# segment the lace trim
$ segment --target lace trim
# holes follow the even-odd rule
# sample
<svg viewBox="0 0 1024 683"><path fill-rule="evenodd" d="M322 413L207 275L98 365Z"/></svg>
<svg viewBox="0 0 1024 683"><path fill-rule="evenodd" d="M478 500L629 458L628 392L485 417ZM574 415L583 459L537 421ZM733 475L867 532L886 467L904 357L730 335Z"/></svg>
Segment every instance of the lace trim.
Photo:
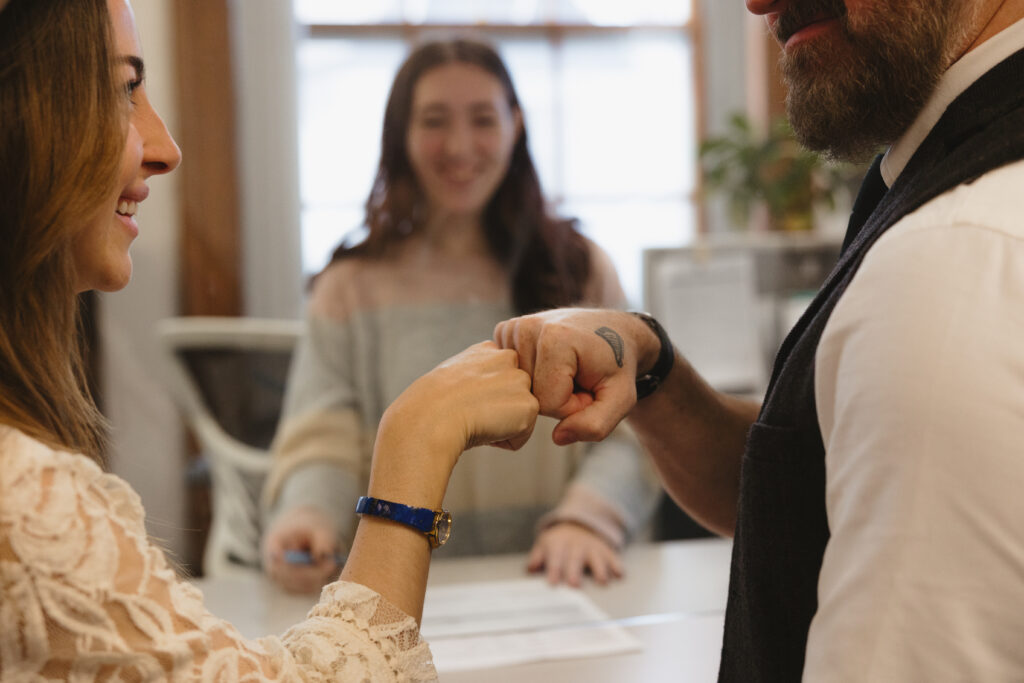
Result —
<svg viewBox="0 0 1024 683"><path fill-rule="evenodd" d="M348 681L436 681L428 645L419 639L417 623L365 586L338 582L327 587L308 620L290 629L282 638L244 639L234 626L208 613L197 588L177 578L160 550L146 536L140 499L123 480L103 472L85 457L58 452L6 427L0 430L0 680L43 680Z"/></svg>

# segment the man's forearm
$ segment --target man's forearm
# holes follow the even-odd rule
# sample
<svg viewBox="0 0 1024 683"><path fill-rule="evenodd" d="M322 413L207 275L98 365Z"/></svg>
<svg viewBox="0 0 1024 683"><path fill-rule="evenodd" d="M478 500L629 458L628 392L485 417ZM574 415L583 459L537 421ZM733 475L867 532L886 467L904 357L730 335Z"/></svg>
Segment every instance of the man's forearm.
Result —
<svg viewBox="0 0 1024 683"><path fill-rule="evenodd" d="M726 395L712 389L677 352L672 372L653 394L637 403L627 418L642 444L651 455L668 492L694 519L716 533L731 537L734 532L739 489L739 472L749 427L756 419L760 406L755 402Z"/></svg>

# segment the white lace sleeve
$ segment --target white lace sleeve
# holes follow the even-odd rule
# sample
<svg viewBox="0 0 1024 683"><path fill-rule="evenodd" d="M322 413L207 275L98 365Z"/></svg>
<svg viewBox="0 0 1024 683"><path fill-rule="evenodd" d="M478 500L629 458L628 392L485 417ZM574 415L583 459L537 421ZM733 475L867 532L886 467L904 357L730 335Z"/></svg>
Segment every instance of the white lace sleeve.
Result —
<svg viewBox="0 0 1024 683"><path fill-rule="evenodd" d="M197 588L178 579L160 550L148 539L143 524L143 511L137 495L119 478L103 473L85 457L56 452L18 433L0 427L0 680L49 680L326 681L436 681L428 645L419 639L417 622L362 585L340 582L327 586L308 619L281 636L247 641L232 625L208 613Z"/></svg>

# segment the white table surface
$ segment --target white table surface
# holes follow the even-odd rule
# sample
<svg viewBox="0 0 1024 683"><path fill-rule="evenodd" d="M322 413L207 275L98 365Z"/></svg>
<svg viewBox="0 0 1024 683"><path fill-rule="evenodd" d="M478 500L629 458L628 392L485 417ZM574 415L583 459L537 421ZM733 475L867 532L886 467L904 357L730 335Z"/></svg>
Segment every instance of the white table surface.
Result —
<svg viewBox="0 0 1024 683"><path fill-rule="evenodd" d="M544 662L488 670L441 674L442 681L456 683L485 680L489 683L557 681L561 682L616 683L633 680L658 681L714 681L717 674L728 583L731 541L721 539L706 539L631 546L625 554L626 577L603 587L588 580L582 589L592 601L642 642L641 652L602 657ZM245 636L252 637L281 633L303 618L316 599L310 596L293 596L280 591L259 574L197 580L211 612L234 623ZM524 577L525 555L503 555L489 557L444 559L438 556L432 564L428 587L455 583L515 579Z"/></svg>

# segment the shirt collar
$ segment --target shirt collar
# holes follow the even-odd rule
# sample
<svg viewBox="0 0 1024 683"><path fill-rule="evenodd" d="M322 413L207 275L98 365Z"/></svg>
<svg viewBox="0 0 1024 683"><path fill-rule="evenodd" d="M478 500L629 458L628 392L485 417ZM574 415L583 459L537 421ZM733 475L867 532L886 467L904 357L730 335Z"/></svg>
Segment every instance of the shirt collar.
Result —
<svg viewBox="0 0 1024 683"><path fill-rule="evenodd" d="M944 73L930 98L914 122L897 142L888 149L881 164L881 172L886 185L891 187L908 162L951 103L971 85L988 71L1024 47L1024 18L1008 27L966 54L957 61Z"/></svg>

